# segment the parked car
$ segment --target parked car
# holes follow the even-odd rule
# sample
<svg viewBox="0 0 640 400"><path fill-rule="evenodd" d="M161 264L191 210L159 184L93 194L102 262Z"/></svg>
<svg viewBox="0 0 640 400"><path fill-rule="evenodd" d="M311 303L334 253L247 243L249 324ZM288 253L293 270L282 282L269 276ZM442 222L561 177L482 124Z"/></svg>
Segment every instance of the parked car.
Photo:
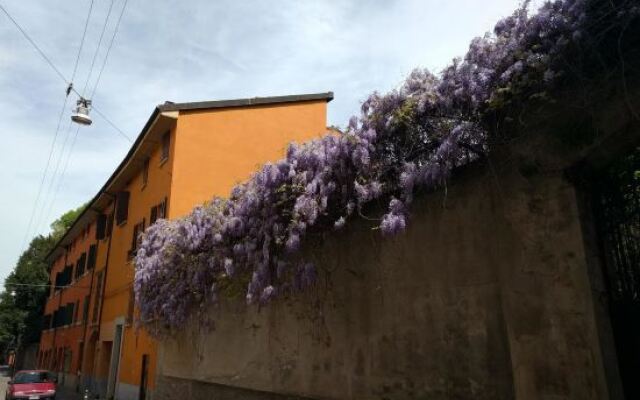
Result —
<svg viewBox="0 0 640 400"><path fill-rule="evenodd" d="M29 400L51 400L55 399L56 393L56 378L52 373L42 370L24 370L16 372L7 385L6 400L22 399Z"/></svg>

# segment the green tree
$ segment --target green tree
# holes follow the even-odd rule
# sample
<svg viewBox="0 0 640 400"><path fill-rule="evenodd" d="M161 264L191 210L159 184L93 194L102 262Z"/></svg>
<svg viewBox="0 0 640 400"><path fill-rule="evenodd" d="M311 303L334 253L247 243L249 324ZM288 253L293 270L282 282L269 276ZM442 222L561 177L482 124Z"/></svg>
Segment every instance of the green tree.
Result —
<svg viewBox="0 0 640 400"><path fill-rule="evenodd" d="M62 236L76 219L85 209L87 205L86 203L79 207L68 211L50 224L51 230L50 236L52 236L55 240L59 240Z"/></svg>
<svg viewBox="0 0 640 400"><path fill-rule="evenodd" d="M49 266L45 260L46 256L86 206L86 204L78 208L67 212L51 224L51 231L47 236L39 235L33 238L28 247L20 256L13 270L5 280L4 290L0 295L0 349L3 355L7 348L39 341L40 336L44 306L49 289Z"/></svg>

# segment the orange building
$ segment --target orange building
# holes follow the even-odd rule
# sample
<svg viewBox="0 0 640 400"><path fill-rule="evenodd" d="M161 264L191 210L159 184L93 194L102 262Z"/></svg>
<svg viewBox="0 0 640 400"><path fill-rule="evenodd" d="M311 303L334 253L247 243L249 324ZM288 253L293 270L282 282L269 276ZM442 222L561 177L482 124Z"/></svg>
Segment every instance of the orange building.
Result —
<svg viewBox="0 0 640 400"><path fill-rule="evenodd" d="M66 386L87 388L103 397L121 399L143 399L152 397L155 380L156 344L146 332L132 325L135 308L132 287L134 268L132 260L138 244L138 235L156 219L181 217L195 206L217 196L227 196L234 185L248 178L260 165L283 157L288 143L306 141L326 133L326 105L333 97L332 93L315 94L192 103L167 103L157 106L125 158L95 197L48 256L51 266L52 290L45 309L45 324L39 352L40 366L60 372L60 381Z"/></svg>

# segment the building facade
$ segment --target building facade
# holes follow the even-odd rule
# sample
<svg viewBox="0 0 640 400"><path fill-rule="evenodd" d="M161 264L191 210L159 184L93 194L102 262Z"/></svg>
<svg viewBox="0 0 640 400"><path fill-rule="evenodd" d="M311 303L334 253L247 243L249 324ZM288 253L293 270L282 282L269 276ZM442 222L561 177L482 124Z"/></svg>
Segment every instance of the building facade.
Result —
<svg viewBox="0 0 640 400"><path fill-rule="evenodd" d="M123 161L48 256L50 264L51 290L45 309L45 325L38 354L39 366L59 372L60 384L90 391L106 398L129 399L151 398L155 387L156 341L143 330L135 326L135 306L132 286L134 274L133 257L137 248L139 235L156 220L162 218L176 218L186 214L196 205L209 200L214 196L227 196L234 185L246 179L260 164L283 157L288 143L305 141L326 134L326 104L334 97L332 93L190 103L167 103L157 106Z"/></svg>

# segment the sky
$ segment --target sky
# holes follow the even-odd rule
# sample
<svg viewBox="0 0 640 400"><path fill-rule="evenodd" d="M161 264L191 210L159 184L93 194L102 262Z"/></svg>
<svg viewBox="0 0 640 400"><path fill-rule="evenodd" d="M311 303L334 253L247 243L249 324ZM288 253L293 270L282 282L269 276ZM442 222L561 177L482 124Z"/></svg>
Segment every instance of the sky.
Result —
<svg viewBox="0 0 640 400"><path fill-rule="evenodd" d="M373 91L385 92L398 86L411 70L418 67L438 72L466 50L471 39L491 30L496 21L514 11L520 0L275 0L216 0L129 0L94 96L93 105L130 138L136 137L156 105L165 101L184 102L334 91L335 99L328 105L328 125L345 126L350 116L358 112L360 103ZM61 214L93 198L132 144L94 111L92 126L78 130L68 122L77 97L73 93L64 106L66 85L0 11L0 282L8 275L33 236L49 232L49 224ZM87 0L0 0L2 4L67 79L71 79L91 1ZM125 0L94 0L73 86L78 90L94 86ZM57 137L56 130L61 112L63 117ZM49 159L49 173L42 177ZM106 22L102 43L98 46Z"/></svg>

